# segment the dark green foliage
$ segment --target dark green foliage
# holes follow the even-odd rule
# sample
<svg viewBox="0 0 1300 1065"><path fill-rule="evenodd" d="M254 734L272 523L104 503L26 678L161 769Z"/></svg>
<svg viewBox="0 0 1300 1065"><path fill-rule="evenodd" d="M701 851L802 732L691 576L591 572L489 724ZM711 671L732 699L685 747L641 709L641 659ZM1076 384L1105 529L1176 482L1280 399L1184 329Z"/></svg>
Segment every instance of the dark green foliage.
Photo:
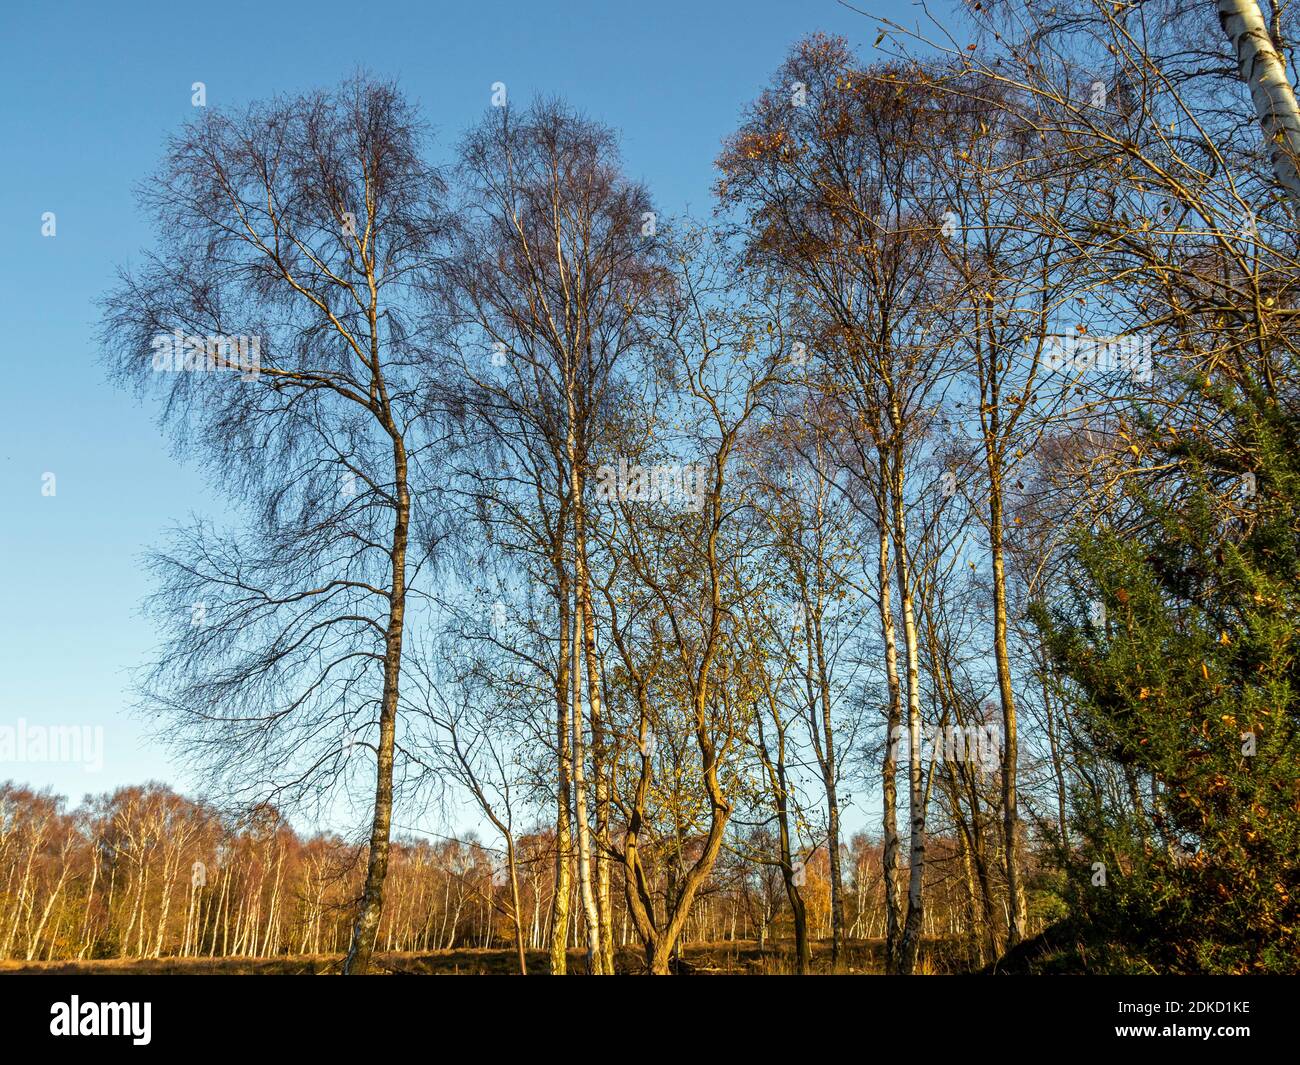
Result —
<svg viewBox="0 0 1300 1065"><path fill-rule="evenodd" d="M1300 460L1293 404L1261 390L1200 384L1200 422L1214 431L1174 433L1147 421L1138 435L1147 476L1132 478L1123 523L1077 534L1077 578L1071 602L1037 606L1036 617L1097 760L1080 771L1072 852L1064 856L1075 928L1088 928L1087 967L1112 970L1198 972L1300 972L1300 751L1296 621L1300 595ZM1106 886L1095 884L1094 862L1105 863Z"/></svg>

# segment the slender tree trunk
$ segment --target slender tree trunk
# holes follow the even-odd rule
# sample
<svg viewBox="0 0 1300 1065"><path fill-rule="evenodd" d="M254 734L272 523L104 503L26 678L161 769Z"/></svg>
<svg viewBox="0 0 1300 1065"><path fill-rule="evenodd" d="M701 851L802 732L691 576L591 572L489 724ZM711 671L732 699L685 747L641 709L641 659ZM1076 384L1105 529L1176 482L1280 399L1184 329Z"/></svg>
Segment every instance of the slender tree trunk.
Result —
<svg viewBox="0 0 1300 1065"><path fill-rule="evenodd" d="M990 454L990 536L993 574L994 646L1003 721L1003 746L1002 791L1009 920L1008 948L1013 948L1024 939L1027 906L1020 875L1020 835L1018 821L1017 769L1018 758L1017 720L1007 640L1007 616L1003 534L1003 506L1000 477L996 457Z"/></svg>
<svg viewBox="0 0 1300 1065"><path fill-rule="evenodd" d="M512 908L518 964L521 975L527 975L527 961L521 911L521 904L517 870L516 852L513 834L506 835L508 872L509 870L512 901Z"/></svg>
<svg viewBox="0 0 1300 1065"><path fill-rule="evenodd" d="M570 639L569 584L563 569L562 556L555 560L558 584L560 643L557 670L557 759L558 763L555 880L552 907L550 956L550 971L552 975L566 975L571 885L571 828L570 809L571 751L569 733L569 647Z"/></svg>
<svg viewBox="0 0 1300 1065"><path fill-rule="evenodd" d="M1297 161L1300 157L1300 111L1293 88L1288 80L1285 64L1275 47L1266 25L1257 0L1216 0L1219 20L1236 57L1240 77L1249 90L1260 123L1275 175L1296 208L1300 210L1300 173L1297 169Z"/></svg>
<svg viewBox="0 0 1300 1065"><path fill-rule="evenodd" d="M147 852L142 852L142 869L139 894L137 900L138 924L133 920L133 926L137 928L136 957L144 957L145 941L145 931L149 876L149 867L147 863Z"/></svg>
<svg viewBox="0 0 1300 1065"><path fill-rule="evenodd" d="M65 852L59 878L42 912L41 918L29 940L25 959L31 961L39 951L39 941L49 917L65 884L69 872L67 852Z"/></svg>
<svg viewBox="0 0 1300 1065"><path fill-rule="evenodd" d="M831 712L831 694L824 645L821 602L813 619L813 637L817 663L820 698L823 753L822 760L822 772L827 799L828 821L828 846L831 882L832 967L838 964L843 949L844 917L843 885L840 850L840 811L837 792L837 770Z"/></svg>
<svg viewBox="0 0 1300 1065"><path fill-rule="evenodd" d="M882 868L885 909L885 970L889 974L897 973L901 928L898 874L897 781L897 743L900 738L902 715L901 683L898 672L896 639L891 594L891 573L887 519L882 507L879 549L879 581L880 611L889 701L887 712L887 738L882 769L883 826Z"/></svg>
<svg viewBox="0 0 1300 1065"><path fill-rule="evenodd" d="M899 973L906 975L913 973L919 952L924 920L923 879L925 852L925 807L922 766L918 636L914 613L903 498L902 455L895 452L892 475L893 523L896 560L895 571L901 603L907 674L909 761L909 816L910 820L908 905L899 954ZM901 420L895 415L894 425L899 425Z"/></svg>
<svg viewBox="0 0 1300 1065"><path fill-rule="evenodd" d="M791 909L795 940L796 972L802 976L811 970L811 957L807 926L806 908L799 887L794 882L789 807L789 789L786 772L785 731L778 704L765 670L760 670L759 676L776 730L776 759L774 765L768 753L762 714L756 716L760 753L773 795L777 820L780 868L783 884ZM767 893L764 889L762 919L759 925L759 952L765 947L769 907Z"/></svg>
<svg viewBox="0 0 1300 1065"><path fill-rule="evenodd" d="M605 974L613 974L613 950L610 914L610 870L608 861L610 804L607 770L605 755L602 705L603 677L595 636L595 617L592 604L591 579L587 559L585 508L581 497L582 483L579 474L573 510L575 539L576 583L592 732L592 759L596 819L595 892L599 945L599 970Z"/></svg>
<svg viewBox="0 0 1300 1065"><path fill-rule="evenodd" d="M392 809L395 730L399 689L406 586L406 558L410 511L406 451L401 439L390 423L393 445L397 509L392 541L392 582L389 621L387 626L374 807L367 872L360 910L357 917L350 946L341 971L348 975L365 975L370 968L383 905L383 890L389 859Z"/></svg>
<svg viewBox="0 0 1300 1065"><path fill-rule="evenodd" d="M92 838L91 844L92 852L92 875L83 913L82 928L82 945L78 953L78 958L84 958L91 949L93 942L91 907L100 870L100 853L97 839Z"/></svg>
<svg viewBox="0 0 1300 1065"><path fill-rule="evenodd" d="M174 885L174 878L180 862L180 848L178 845L173 859L164 852L163 887L163 894L155 936L155 940L151 955L156 958L160 956L163 951L167 920L169 916Z"/></svg>
<svg viewBox="0 0 1300 1065"><path fill-rule="evenodd" d="M788 812L786 800L782 797L778 802L778 821L780 837L782 879L791 910L795 943L797 975L805 975L811 971L811 952L808 934L806 907L798 886L794 883ZM766 921L763 926L765 932Z"/></svg>
<svg viewBox="0 0 1300 1065"><path fill-rule="evenodd" d="M32 869L39 843L39 839L37 843L33 843L29 850L23 878L14 909L12 922L6 939L0 950L0 959L8 958L15 941L21 913L31 879Z"/></svg>
<svg viewBox="0 0 1300 1065"><path fill-rule="evenodd" d="M581 659L582 632L585 627L581 609L575 612L575 637L572 648L572 679L573 701L572 706L573 740L574 813L578 846L578 877L588 943L588 972L592 975L603 975L599 919L593 890L589 826L587 819L587 795L585 771L585 745L583 737L585 725L581 699L582 680Z"/></svg>

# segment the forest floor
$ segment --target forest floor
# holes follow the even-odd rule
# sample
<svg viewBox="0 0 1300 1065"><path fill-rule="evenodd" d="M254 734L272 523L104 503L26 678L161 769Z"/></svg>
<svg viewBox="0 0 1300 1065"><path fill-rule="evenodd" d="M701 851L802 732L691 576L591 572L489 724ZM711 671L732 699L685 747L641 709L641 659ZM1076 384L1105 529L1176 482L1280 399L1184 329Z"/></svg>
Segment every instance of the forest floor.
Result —
<svg viewBox="0 0 1300 1065"><path fill-rule="evenodd" d="M237 974L320 975L339 973L342 954L270 957L117 959L29 962L17 960L0 961L0 975L23 974L95 975L100 974L233 975ZM375 955L376 971L391 975L508 975L518 971L515 951L496 947L414 952L380 952ZM759 949L757 942L740 940L686 945L679 971L686 975L781 975L794 973L794 960L788 949ZM883 940L854 940L849 942L837 972L847 974L877 974L882 970ZM634 949L622 949L616 962L619 973L644 972L644 957ZM819 972L831 972L829 942L813 943L813 970ZM528 951L527 961L530 974L546 974L548 954L544 951ZM585 951L575 950L569 952L570 973L585 972ZM929 944L935 962L923 967L932 972L952 971L936 961L943 952L939 944Z"/></svg>

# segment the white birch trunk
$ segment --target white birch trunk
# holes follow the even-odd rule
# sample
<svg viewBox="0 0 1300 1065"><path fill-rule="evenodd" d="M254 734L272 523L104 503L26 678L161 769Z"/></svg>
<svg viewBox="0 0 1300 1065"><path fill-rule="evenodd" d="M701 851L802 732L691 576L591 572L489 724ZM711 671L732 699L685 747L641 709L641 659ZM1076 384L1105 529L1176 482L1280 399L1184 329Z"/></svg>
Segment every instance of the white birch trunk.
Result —
<svg viewBox="0 0 1300 1065"><path fill-rule="evenodd" d="M1275 175L1290 197L1295 207L1300 210L1300 171L1296 168L1300 155L1300 111L1282 59L1275 48L1257 0L1216 0L1220 23L1233 49L1242 81L1249 89L1255 109L1263 130Z"/></svg>

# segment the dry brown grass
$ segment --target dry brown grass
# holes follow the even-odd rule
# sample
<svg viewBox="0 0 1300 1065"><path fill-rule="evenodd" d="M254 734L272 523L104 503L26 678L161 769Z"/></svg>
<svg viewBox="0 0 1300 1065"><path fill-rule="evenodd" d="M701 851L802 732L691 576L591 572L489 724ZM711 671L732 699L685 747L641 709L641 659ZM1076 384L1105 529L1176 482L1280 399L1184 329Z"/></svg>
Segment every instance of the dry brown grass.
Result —
<svg viewBox="0 0 1300 1065"><path fill-rule="evenodd" d="M122 959L36 962L0 961L0 974L54 974L77 975L114 974L201 975L327 975L339 973L342 954L273 957ZM794 958L785 944L760 951L755 941L724 941L687 946L678 972L688 975L789 975L795 972ZM376 970L386 975L509 975L517 972L514 950L497 948L467 948L417 953L376 953ZM841 974L877 974L882 971L883 943L878 940L851 941L834 972ZM620 973L644 972L644 960L636 950L621 950L616 963ZM941 944L927 944L924 972L954 971L944 962ZM829 942L813 943L813 971L825 974L832 972ZM544 974L547 970L547 953L533 950L528 955L529 974ZM586 969L583 951L570 951L570 973L581 973Z"/></svg>

